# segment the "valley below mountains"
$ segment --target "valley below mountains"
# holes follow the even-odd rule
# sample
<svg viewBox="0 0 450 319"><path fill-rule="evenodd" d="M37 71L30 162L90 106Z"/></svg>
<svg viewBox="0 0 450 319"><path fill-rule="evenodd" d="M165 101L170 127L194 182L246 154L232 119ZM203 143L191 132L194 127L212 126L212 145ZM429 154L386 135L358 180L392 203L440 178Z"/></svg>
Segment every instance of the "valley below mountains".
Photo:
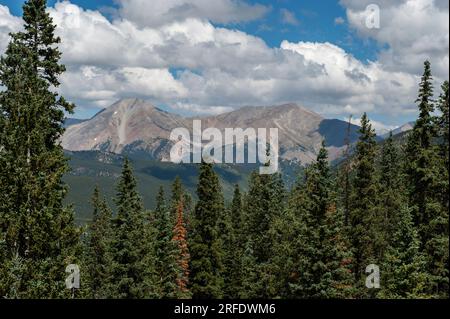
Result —
<svg viewBox="0 0 450 319"><path fill-rule="evenodd" d="M89 222L91 209L89 200L95 185L99 185L111 206L114 207L115 185L120 174L125 157L131 160L136 175L145 206L150 209L154 208L156 192L161 185L168 191L175 177L179 176L188 191L194 199L198 173L198 164L174 164L169 161L169 156L173 143L169 138L173 129L182 127L192 131L193 120L201 120L203 129L213 127L223 131L227 128L268 128L279 128L279 169L287 186L293 185L302 171L304 166L310 164L316 157L324 139L332 161L337 163L344 153L347 141L353 145L358 139L358 126L336 119L325 119L320 115L300 106L293 104L265 107L244 107L231 112L215 116L195 117L184 117L164 111L143 100L137 99L125 99L117 102L87 120L66 119L66 131L61 141L71 168L65 179L69 186L68 203L73 204L78 223ZM251 172L259 168L260 164L221 164L214 167L220 178L225 197L230 198L235 184L238 184L245 190Z"/></svg>

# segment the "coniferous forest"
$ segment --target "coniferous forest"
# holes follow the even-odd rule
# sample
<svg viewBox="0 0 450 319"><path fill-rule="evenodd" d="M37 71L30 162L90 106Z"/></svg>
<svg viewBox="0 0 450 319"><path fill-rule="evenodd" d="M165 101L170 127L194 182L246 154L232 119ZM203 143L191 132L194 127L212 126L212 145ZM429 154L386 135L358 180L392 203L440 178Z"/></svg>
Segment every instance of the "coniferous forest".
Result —
<svg viewBox="0 0 450 319"><path fill-rule="evenodd" d="M70 168L59 143L66 114L72 112L75 106L56 93L65 67L60 63L59 38L54 35L55 27L47 11L45 0L28 0L24 7L23 17L25 24L23 30L14 34L0 62L0 85L5 88L0 94L0 298L177 299L272 299L445 298L449 298L449 111L448 82L434 88L430 62L425 62L416 102L420 113L413 130L399 138L392 136L379 143L367 114L362 117L358 143L349 146L345 158L336 165L330 165L324 144L315 162L307 167L292 187L286 187L280 174L267 175L251 174L246 192L237 185L232 199L226 200L213 164L200 164L196 198L189 196L179 178L173 181L172 193L165 193L163 187L155 196L157 204L153 211L145 210L133 171L132 162L126 160L116 186L115 209L110 208L99 187L94 190L91 200L93 219L88 226L76 226L72 207L62 204L69 188L61 179ZM80 289L66 289L66 267L71 264L79 265L81 277ZM366 284L374 267L379 269L380 281L370 288Z"/></svg>

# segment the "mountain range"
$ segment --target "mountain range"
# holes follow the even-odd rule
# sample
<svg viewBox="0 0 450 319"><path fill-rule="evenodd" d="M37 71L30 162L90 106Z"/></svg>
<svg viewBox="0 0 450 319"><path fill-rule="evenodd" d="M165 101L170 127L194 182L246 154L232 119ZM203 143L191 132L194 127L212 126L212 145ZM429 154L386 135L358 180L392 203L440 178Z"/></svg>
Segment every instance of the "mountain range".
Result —
<svg viewBox="0 0 450 319"><path fill-rule="evenodd" d="M336 119L326 119L320 115L298 105L292 104L264 107L244 107L231 112L214 116L194 117L185 117L164 111L143 100L137 99L123 99L98 113L91 119L83 121L74 121L66 122L67 129L62 139L62 146L69 151L102 151L125 155L132 154L138 154L153 160L168 161L173 142L169 139L173 129L181 127L189 129L192 133L193 120L201 120L202 128L216 127L223 132L227 128L268 128L278 128L280 156L282 160L296 161L305 164L309 164L315 159L324 139L330 155L330 160L335 160L342 154L347 140L352 143L358 139L358 127Z"/></svg>
<svg viewBox="0 0 450 319"><path fill-rule="evenodd" d="M89 199L95 185L99 185L109 204L114 207L115 186L120 175L125 156L131 161L146 208L154 208L156 194L160 185L168 192L175 177L180 176L187 191L195 198L198 173L198 165L192 164L178 165L167 161L172 144L169 138L171 131L175 128L182 127L192 130L193 120L201 120L202 128L215 127L221 130L228 128L279 128L280 171L287 186L292 185L302 173L302 165L313 162L324 139L330 154L330 160L338 162L345 149L347 141L352 144L357 141L359 127L337 119L327 119L303 107L293 104L265 107L246 107L224 114L197 118L191 117L184 117L164 111L143 100L135 99L125 99L117 102L87 120L67 119L65 123L66 131L61 142L70 161L71 171L64 177L69 186L67 203L74 205L77 222L84 223L89 221L91 209ZM230 198L235 184L239 184L245 191L250 173L258 168L258 164L233 165L223 164L214 167L219 176L226 198ZM397 136L411 129L414 123L409 123L392 132Z"/></svg>

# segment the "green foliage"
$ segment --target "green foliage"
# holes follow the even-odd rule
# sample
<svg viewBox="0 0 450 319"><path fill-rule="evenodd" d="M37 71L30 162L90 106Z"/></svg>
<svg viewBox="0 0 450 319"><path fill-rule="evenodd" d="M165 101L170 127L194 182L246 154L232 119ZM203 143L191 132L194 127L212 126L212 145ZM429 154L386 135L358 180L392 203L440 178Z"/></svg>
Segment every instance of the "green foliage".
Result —
<svg viewBox="0 0 450 319"><path fill-rule="evenodd" d="M394 231L382 265L382 276L381 289L377 297L384 298L400 299L409 298L421 298L426 297L424 291L428 283L427 280L425 257L420 253L420 244L417 232L412 221L410 210L404 207L399 210L398 217L394 222Z"/></svg>
<svg viewBox="0 0 450 319"><path fill-rule="evenodd" d="M380 199L379 203L381 214L381 226L384 231L384 237L383 241L386 243L383 249L393 240L393 235L396 229L403 207L407 201L406 191L403 174L401 168L401 158L398 147L394 142L391 131L390 135L382 145L381 156L379 163L380 179L379 177L380 189Z"/></svg>
<svg viewBox="0 0 450 319"><path fill-rule="evenodd" d="M246 244L245 248L248 252L252 252L253 256L246 256L248 257L246 262L255 261L254 270L258 280L253 284L261 289L253 291L261 298L270 298L275 297L277 280L273 268L272 258L275 240L273 226L278 217L283 215L285 208L285 203L286 193L283 181L280 174L266 175L259 175L256 171L250 177L248 194L245 198L243 210L243 230L246 239L242 242ZM251 245L245 242L250 241ZM244 278L247 275L243 274Z"/></svg>
<svg viewBox="0 0 450 319"><path fill-rule="evenodd" d="M191 221L192 233L190 237L190 242L191 262L190 266L191 272L190 285L190 289L195 299L202 299L219 298L223 297L223 287L224 283L223 274L224 270L223 261L223 250L221 238L221 233L223 230L218 227L220 221L224 216L224 206L223 197L217 174L213 170L212 165L203 162L200 167L200 173L197 191L198 201Z"/></svg>
<svg viewBox="0 0 450 319"><path fill-rule="evenodd" d="M151 252L153 248L152 244L145 235L147 231L146 226L146 220L141 199L136 189L137 185L131 167L131 165L127 159L124 164L123 171L117 189L116 203L118 210L117 215L114 219L112 225L113 237L111 247L112 259L111 294L109 297L116 298L125 298L129 299L154 297L158 295L155 291L154 266L154 261Z"/></svg>
<svg viewBox="0 0 450 319"><path fill-rule="evenodd" d="M436 142L439 133L446 124L446 102L445 83L443 87L444 92L441 97L439 105L443 112L442 120L438 121L433 115L435 108L433 97L432 77L430 63L426 61L419 90L418 107L420 112L419 117L412 132L409 136L406 148L406 171L409 183L409 199L413 212L413 217L419 233L421 245L421 250L426 255L428 272L431 279L428 292L437 297L448 297L449 281L448 265L449 247L448 200L448 165L446 164L445 149L448 148L448 144L441 147ZM445 139L445 134L442 135L443 142L448 143ZM441 122L441 126L435 124Z"/></svg>
<svg viewBox="0 0 450 319"><path fill-rule="evenodd" d="M243 233L243 205L242 196L239 185L235 185L235 188L231 206L228 210L227 236L225 239L224 246L226 255L225 262L226 269L225 278L225 289L226 297L235 299L239 297L242 279L246 276L242 269L242 257L244 254L245 237Z"/></svg>
<svg viewBox="0 0 450 319"><path fill-rule="evenodd" d="M350 220L349 237L352 243L354 258L354 271L356 283L360 287L364 282L363 275L367 266L371 264L380 264L385 244L382 227L382 215L379 209L379 185L376 173L376 167L375 162L377 149L376 136L371 124L366 114L363 114L361 121L360 137L356 147L355 162L355 175L352 181L352 190L350 210ZM364 287L360 294L365 295Z"/></svg>
<svg viewBox="0 0 450 319"><path fill-rule="evenodd" d="M46 0L28 0L23 7L24 30L13 34L10 43L0 61L0 83L5 89L0 92L0 186L0 236L6 247L1 260L0 296L15 298L56 298L68 296L64 284L66 266L76 261L74 256L79 234L73 223L73 213L71 207L64 207L63 202L67 189L61 179L68 169L62 149L58 142L63 132L64 112L72 112L74 106L53 91L60 85L58 78L66 69L59 62L61 54L56 46L61 40L54 35L55 27L46 9ZM15 287L12 294L10 287Z"/></svg>
<svg viewBox="0 0 450 319"><path fill-rule="evenodd" d="M154 222L156 231L155 248L156 271L158 278L158 295L162 298L175 298L177 289L176 282L178 276L179 270L176 257L177 253L177 248L176 243L172 241L174 224L171 214L171 210L167 206L163 188L161 187L156 200L157 204L154 214Z"/></svg>
<svg viewBox="0 0 450 319"><path fill-rule="evenodd" d="M242 274L240 287L239 292L239 299L254 299L261 298L260 292L264 290L263 283L260 279L260 275L258 266L253 249L252 250L253 244L251 240L246 242L243 256L242 257Z"/></svg>
<svg viewBox="0 0 450 319"><path fill-rule="evenodd" d="M56 93L64 66L60 64L59 40L44 0L27 0L23 8L24 30L13 34L0 64L0 130L0 298L200 298L448 298L449 282L449 122L448 81L444 82L438 102L433 100L433 82L430 63L426 61L417 101L420 115L402 153L391 133L379 152L374 131L366 114L362 116L359 140L352 158L349 144L344 168L336 179L328 162L328 154L323 144L316 161L305 170L304 177L288 194L281 173L269 175L250 174L248 193L241 193L240 185L235 186L231 205L225 209L223 190L212 164L202 163L199 169L196 203L183 189L182 180L177 177L172 185L172 196L167 203L162 186L156 198L156 210L146 212L130 162L125 160L117 187L115 217L97 187L92 197L93 219L80 243L80 232L74 225L73 209L62 204L68 190L62 179L69 169L59 141L63 131L64 114L72 112L74 106ZM81 264L82 288L73 295L65 288L66 266L73 263ZM368 264L381 265L381 289L370 291L363 286L365 269ZM139 174L150 174L155 182L149 162L139 162ZM182 166L181 171L193 178L197 175L197 168ZM233 171L233 176L242 179L243 171ZM158 181L166 180L166 190L169 185L167 176L158 176ZM216 167L226 176L229 168ZM111 163L111 172L117 173L119 168ZM157 191L151 187L147 192L153 197ZM231 192L231 183L228 179L224 186ZM172 175L181 169L168 167ZM157 170L163 166L153 163Z"/></svg>
<svg viewBox="0 0 450 319"><path fill-rule="evenodd" d="M256 259L259 263L263 263L269 260L271 253L272 241L270 232L271 224L275 217L281 215L284 210L285 191L282 179L279 174L269 175L260 175L255 172L250 177L248 194L246 198L244 219L246 236L251 238L254 244L253 248Z"/></svg>
<svg viewBox="0 0 450 319"><path fill-rule="evenodd" d="M113 234L111 225L112 219L112 214L111 210L108 206L105 199L101 197L98 187L96 187L92 198L93 214L93 220L88 229L85 249L84 268L87 273L87 278L85 284L87 283L88 297L95 299L105 299L108 295L108 284L110 280L111 270L111 258L110 247Z"/></svg>
<svg viewBox="0 0 450 319"><path fill-rule="evenodd" d="M289 290L288 297L293 298L344 298L350 296L353 280L351 272L351 257L349 244L345 237L344 224L344 217L341 211L337 210L336 197L333 181L327 158L327 152L324 147L320 151L315 164L311 165L306 172L306 180L299 195L293 197L290 206L298 220L294 225L297 227L295 233L290 235L295 238L292 247L293 271L289 282Z"/></svg>

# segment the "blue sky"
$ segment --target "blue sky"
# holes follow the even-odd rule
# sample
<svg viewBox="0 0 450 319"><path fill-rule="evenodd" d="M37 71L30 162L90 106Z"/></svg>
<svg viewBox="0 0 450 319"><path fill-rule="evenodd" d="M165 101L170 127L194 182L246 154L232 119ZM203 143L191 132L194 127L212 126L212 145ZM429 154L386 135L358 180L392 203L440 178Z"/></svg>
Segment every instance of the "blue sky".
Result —
<svg viewBox="0 0 450 319"><path fill-rule="evenodd" d="M215 114L232 110L244 105L273 105L291 102L297 103L329 118L344 119L351 114L357 118L366 111L380 130L392 128L415 119L418 111L414 103L424 60L431 60L437 87L448 78L449 58L448 0L397 0L389 1L357 0L123 0L78 0L62 1L48 0L50 13L58 25L57 33L63 39L60 47L68 70L62 79L61 93L77 104L76 118L87 118L121 98L137 97L147 99L162 109L186 115ZM5 49L9 33L20 29L22 0L0 0L0 53ZM375 29L368 28L366 23L368 14L366 6L378 2L378 14L381 24Z"/></svg>
<svg viewBox="0 0 450 319"><path fill-rule="evenodd" d="M293 42L304 41L330 42L338 45L345 49L359 59L363 61L376 59L376 56L379 51L379 46L373 41L359 38L349 27L347 24L337 26L335 22L336 17L346 17L345 8L338 3L340 2L333 0L323 0L319 1L305 0L280 0L276 1L270 0L249 1L247 2L262 4L270 8L267 15L257 21L253 21L237 24L233 24L230 26L257 36L263 38L270 47L278 47L283 40L288 40ZM85 9L100 10L109 16L110 12L107 8L117 8L117 4L111 0L72 0L71 2L77 4ZM23 0L0 0L0 4L6 4L15 15L21 15ZM288 10L294 14L299 24L289 24L284 22L280 11L284 9ZM56 0L48 0L48 4L52 6L58 1Z"/></svg>
<svg viewBox="0 0 450 319"><path fill-rule="evenodd" d="M102 7L103 6L112 6L114 5L113 1L109 0L74 0L73 3L78 4L84 8L91 9L98 9ZM1 5L2 4L6 4L15 15L20 15L22 12L22 6L25 1L21 0L0 0ZM55 0L48 0L47 2L49 6L53 6L57 1Z"/></svg>

